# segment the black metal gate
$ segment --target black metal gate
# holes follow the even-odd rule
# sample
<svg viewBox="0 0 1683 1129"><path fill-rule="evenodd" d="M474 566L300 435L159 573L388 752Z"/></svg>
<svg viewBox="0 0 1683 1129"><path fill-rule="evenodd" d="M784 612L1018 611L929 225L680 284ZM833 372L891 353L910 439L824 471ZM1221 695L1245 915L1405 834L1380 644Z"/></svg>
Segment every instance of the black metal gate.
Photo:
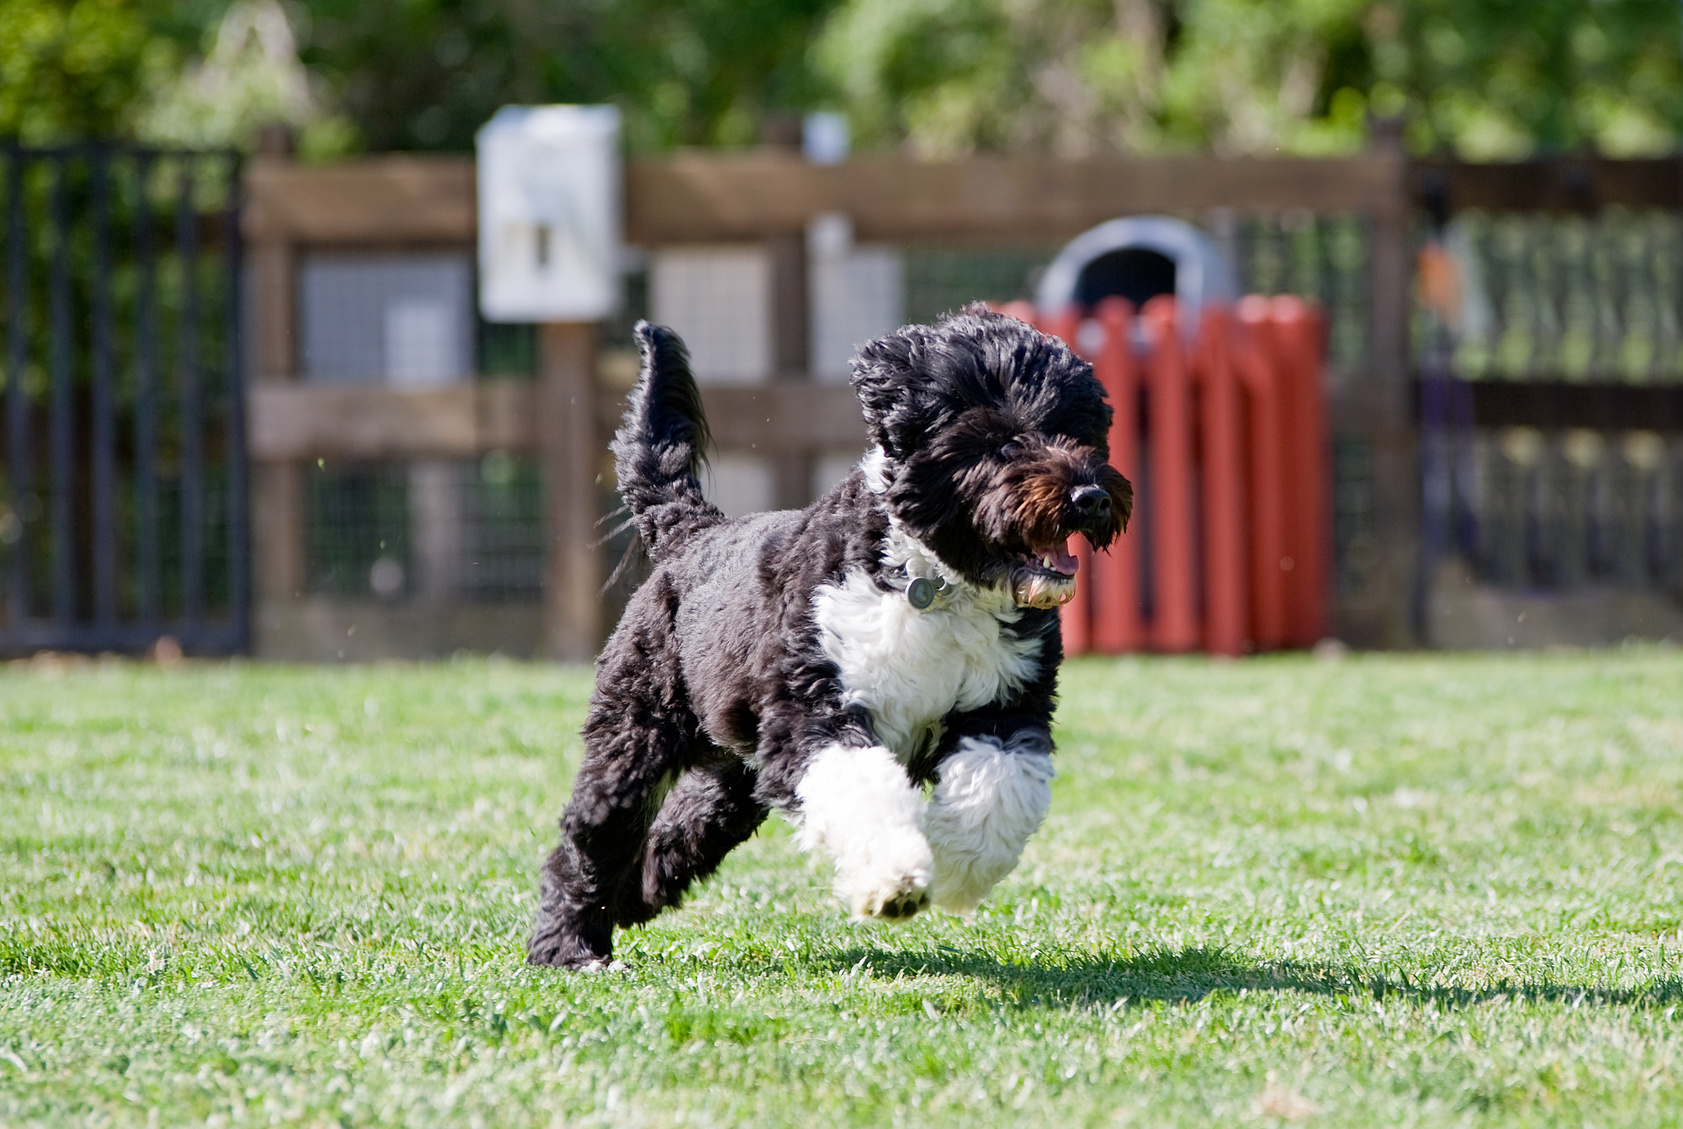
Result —
<svg viewBox="0 0 1683 1129"><path fill-rule="evenodd" d="M0 439L0 653L19 654L43 649L139 651L170 635L190 654L245 650L249 637L246 458L240 314L239 158L233 153L162 150L96 143L52 148L0 147L0 331L3 335L4 427Z"/></svg>

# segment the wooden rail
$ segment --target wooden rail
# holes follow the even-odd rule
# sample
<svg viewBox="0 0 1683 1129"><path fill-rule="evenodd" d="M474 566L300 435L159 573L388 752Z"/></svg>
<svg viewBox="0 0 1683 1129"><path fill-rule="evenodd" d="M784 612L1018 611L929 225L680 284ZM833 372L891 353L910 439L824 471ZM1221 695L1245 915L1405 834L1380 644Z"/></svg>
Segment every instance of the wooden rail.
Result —
<svg viewBox="0 0 1683 1129"><path fill-rule="evenodd" d="M252 387L248 450L254 460L281 461L323 458L368 460L426 457L472 457L496 450L527 452L541 449L537 415L538 386L509 380L485 380L439 389L404 389L378 386L354 387L269 381ZM709 387L701 395L717 449L773 455L862 449L866 435L857 400L848 386L788 382L755 387ZM623 396L604 393L596 407L596 426L604 436L616 428L623 410Z"/></svg>
<svg viewBox="0 0 1683 1129"><path fill-rule="evenodd" d="M1468 382L1466 390L1471 402L1472 424L1481 427L1523 426L1541 429L1589 428L1610 431L1642 430L1683 433L1683 386L1569 382L1563 379L1550 381L1493 379Z"/></svg>
<svg viewBox="0 0 1683 1129"><path fill-rule="evenodd" d="M1069 160L1030 157L980 157L954 163L922 163L900 158L865 159L834 166L817 166L783 155L745 154L737 156L681 156L658 162L631 163L627 171L627 228L630 241L654 244L754 239L778 232L801 232L813 216L830 211L848 213L861 239L897 242L931 241L1050 242L1064 240L1115 216L1145 212L1200 212L1221 206L1273 212L1303 207L1319 211L1361 211L1394 192L1403 168L1399 160L1381 154L1317 161L1193 157Z"/></svg>
<svg viewBox="0 0 1683 1129"><path fill-rule="evenodd" d="M1197 157L1070 160L983 157L945 164L880 157L823 167L777 151L695 155L631 162L626 167L626 238L630 243L651 245L762 240L776 235L803 233L811 218L830 211L847 213L860 239L886 241L1053 242L1120 215L1147 212L1195 213L1222 206L1257 211L1369 211L1399 196L1406 167L1401 156L1374 154L1318 161ZM379 157L348 165L313 168L267 159L253 161L247 182L246 237L253 242L383 246L472 242L477 238L474 174L470 158Z"/></svg>
<svg viewBox="0 0 1683 1129"><path fill-rule="evenodd" d="M306 460L321 457L350 460L414 457L473 457L497 449L520 451L536 449L538 441L532 385L501 381L486 381L434 389L342 386L265 381L251 387L248 451L258 461Z"/></svg>
<svg viewBox="0 0 1683 1129"><path fill-rule="evenodd" d="M1529 211L1590 211L1607 205L1673 209L1683 208L1683 159L1673 157L1632 160L1593 158L1477 164L1443 161L1420 161L1409 169L1409 190L1422 206Z"/></svg>

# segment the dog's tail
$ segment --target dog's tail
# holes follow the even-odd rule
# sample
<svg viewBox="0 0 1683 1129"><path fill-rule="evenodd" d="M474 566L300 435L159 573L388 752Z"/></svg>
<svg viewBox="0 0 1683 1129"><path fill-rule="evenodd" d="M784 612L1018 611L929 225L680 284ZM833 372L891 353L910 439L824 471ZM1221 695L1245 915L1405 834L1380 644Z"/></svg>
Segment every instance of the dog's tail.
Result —
<svg viewBox="0 0 1683 1129"><path fill-rule="evenodd" d="M699 477L710 439L699 394L682 341L669 329L640 321L633 330L642 354L642 372L612 446L619 488L650 558L657 563L696 532L726 520L720 510L704 499Z"/></svg>

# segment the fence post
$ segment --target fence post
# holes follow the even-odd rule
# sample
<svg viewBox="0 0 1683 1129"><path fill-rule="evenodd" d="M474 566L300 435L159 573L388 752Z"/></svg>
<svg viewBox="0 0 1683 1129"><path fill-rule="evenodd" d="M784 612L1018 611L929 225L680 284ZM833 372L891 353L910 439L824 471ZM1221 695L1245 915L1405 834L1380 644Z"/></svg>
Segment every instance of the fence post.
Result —
<svg viewBox="0 0 1683 1129"><path fill-rule="evenodd" d="M1348 575L1338 578L1333 629L1339 637L1360 647L1403 648L1416 642L1410 608L1418 553L1418 441L1412 418L1408 343L1411 283L1409 161L1401 146L1400 123L1379 121L1375 126L1375 150L1392 165L1388 189L1370 205L1369 334L1366 369L1330 389L1333 429L1338 445L1367 451L1366 505L1370 525L1344 546Z"/></svg>
<svg viewBox="0 0 1683 1129"><path fill-rule="evenodd" d="M295 460L256 462L251 469L251 523L255 611L252 650L260 656L273 650L276 638L296 614L291 605L303 595L306 582L304 464ZM281 232L253 228L248 211L245 232L249 268L252 335L248 382L291 382L297 377L296 252L292 242ZM290 141L284 131L265 131L257 154L245 167L242 196L249 201L253 195L251 184L272 170L284 169L291 161Z"/></svg>
<svg viewBox="0 0 1683 1129"><path fill-rule="evenodd" d="M808 273L805 233L795 232L770 236L764 243L769 262L771 288L769 318L772 352L772 380L802 383L810 379L810 319ZM772 473L773 505L780 509L800 509L810 502L815 461L809 452L782 452L767 459Z"/></svg>
<svg viewBox="0 0 1683 1129"><path fill-rule="evenodd" d="M540 327L540 373L536 413L543 472L545 542L546 546L544 597L545 650L554 659L589 662L596 654L602 636L601 567L597 522L600 515L597 474L604 447L597 424L594 325L587 323L547 323Z"/></svg>

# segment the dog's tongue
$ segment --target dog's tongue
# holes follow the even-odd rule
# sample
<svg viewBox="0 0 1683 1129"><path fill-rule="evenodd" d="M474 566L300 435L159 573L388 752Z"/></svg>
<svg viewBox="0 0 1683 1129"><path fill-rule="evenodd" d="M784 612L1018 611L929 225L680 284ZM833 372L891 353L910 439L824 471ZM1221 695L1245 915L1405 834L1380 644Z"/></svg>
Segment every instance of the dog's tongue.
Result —
<svg viewBox="0 0 1683 1129"><path fill-rule="evenodd" d="M1078 559L1068 551L1067 539L1063 542L1042 550L1040 555L1043 562L1048 563L1057 572L1066 576L1073 576L1077 573L1079 565Z"/></svg>

